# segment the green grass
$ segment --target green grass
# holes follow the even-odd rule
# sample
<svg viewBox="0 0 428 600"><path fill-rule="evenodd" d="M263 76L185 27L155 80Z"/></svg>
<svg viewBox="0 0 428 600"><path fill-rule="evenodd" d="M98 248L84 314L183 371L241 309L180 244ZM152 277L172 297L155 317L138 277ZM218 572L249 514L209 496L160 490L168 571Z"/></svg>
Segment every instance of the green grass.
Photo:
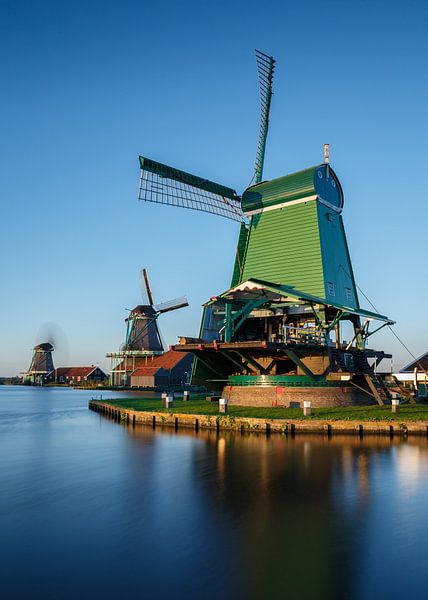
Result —
<svg viewBox="0 0 428 600"><path fill-rule="evenodd" d="M396 415L392 414L390 406L373 406L338 408L323 408L313 409L311 417L305 417L305 419L343 420L360 422L361 421L375 421L392 420L401 422L406 421L428 421L428 404L403 404L400 408L400 412ZM160 398L112 399L103 401L112 405L138 411L197 414L201 415L219 415L218 404L214 402L207 402L204 396L194 397L189 401L184 402L175 398L173 409L165 409L162 405ZM273 418L292 419L300 419L304 416L302 409L294 408L229 406L228 414L233 417L275 419Z"/></svg>

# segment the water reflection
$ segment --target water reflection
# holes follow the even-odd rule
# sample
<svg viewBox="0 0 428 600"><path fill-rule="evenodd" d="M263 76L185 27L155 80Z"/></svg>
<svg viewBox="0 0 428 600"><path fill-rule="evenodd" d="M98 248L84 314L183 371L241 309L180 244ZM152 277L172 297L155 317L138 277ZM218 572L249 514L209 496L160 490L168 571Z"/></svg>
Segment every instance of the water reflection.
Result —
<svg viewBox="0 0 428 600"><path fill-rule="evenodd" d="M397 437L390 439L384 436L340 436L328 437L305 435L294 438L275 435L267 438L262 435L206 432L190 433L185 430L173 432L165 428L161 432L138 426L127 430L134 439L160 436L192 438L203 442L204 461L199 460L200 452L193 453L193 481L207 509L221 514L222 526L238 537L237 547L229 569L236 592L245 590L246 596L255 597L279 593L301 598L344 598L361 597L361 588L365 590L364 597L374 597L377 584L395 597L397 590L394 574L389 573L387 582L379 580L379 572L368 567L362 580L361 573L367 555L371 550L367 543L377 531L381 535L387 522L399 536L400 524L396 522L397 516L410 515L409 507L395 505L393 498L401 496L406 499L418 494L427 499L428 446L426 439L412 438L407 442ZM387 548L389 533L381 545L384 564L401 552L397 547ZM221 553L230 559L230 548L223 548ZM421 538L413 540L416 545L424 544ZM418 589L417 582L411 582Z"/></svg>
<svg viewBox="0 0 428 600"><path fill-rule="evenodd" d="M428 443L422 438L331 436L297 435L294 439L278 435L236 434L124 425L87 410L90 393L61 390L12 392L0 389L0 522L1 532L0 559L4 576L3 594L8 598L119 598L125 594L139 598L278 598L395 598L404 594L422 598L425 549L428 527L425 515L428 498Z"/></svg>

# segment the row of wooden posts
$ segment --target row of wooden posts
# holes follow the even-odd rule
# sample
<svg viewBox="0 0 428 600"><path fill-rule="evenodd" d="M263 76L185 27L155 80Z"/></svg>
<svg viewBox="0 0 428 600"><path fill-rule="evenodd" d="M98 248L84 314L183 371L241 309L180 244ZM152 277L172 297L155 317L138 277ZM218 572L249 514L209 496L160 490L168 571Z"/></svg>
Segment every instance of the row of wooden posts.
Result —
<svg viewBox="0 0 428 600"><path fill-rule="evenodd" d="M136 414L104 403L98 399L93 398L88 405L90 409L109 417L119 422L125 422L134 426L136 425L137 419ZM301 428L298 423L285 423L281 430L282 433L289 434L293 437ZM149 419L145 420L146 425L151 422L154 429L157 425L163 425L166 423L161 415L148 415ZM393 438L395 433L406 434L407 431L397 430L392 424L386 424L385 428L381 433L389 433L390 437ZM192 426L196 432L202 427L206 427L202 415L202 420L194 414L194 418ZM358 424L353 431L361 437L366 433L366 424ZM330 437L332 436L334 427L331 423L326 423L323 427L322 433L326 433ZM269 436L273 427L271 423L265 422L264 427L256 430L260 432L264 431ZM245 425L245 420L243 419L236 429L240 429L242 433L252 429ZM179 416L175 416L174 423L170 422L167 425L174 425L177 431L180 423ZM428 439L428 426L424 425L418 433L425 433ZM215 424L218 431L222 428L218 419ZM184 426L188 428L191 424L188 420ZM310 410L311 407L305 406L306 410ZM369 428L368 433L373 433ZM400 405L396 402L395 406ZM338 432L343 434L343 431ZM350 431L345 432L350 434ZM227 408L227 401L225 405ZM321 432L321 430L316 431Z"/></svg>
<svg viewBox="0 0 428 600"><path fill-rule="evenodd" d="M168 393L164 392L166 393L162 393L162 403L164 407L168 409L173 408L174 396L172 392ZM223 414L228 412L228 398L219 397L218 400L219 409L219 413L223 413ZM304 401L303 406L303 416L310 416L312 413L312 405L311 401ZM391 403L391 407L392 413L397 414L399 411L400 402L399 399L392 399ZM190 392L186 391L183 394L183 401L190 401ZM213 396L208 398L212 400Z"/></svg>
<svg viewBox="0 0 428 600"><path fill-rule="evenodd" d="M173 408L174 398L174 392L163 392L162 395L162 404L165 408L169 409ZM219 409L219 413L224 414L228 412L228 398L219 397L218 400ZM304 401L303 406L303 416L310 416L312 413L312 405L311 401ZM397 398L393 398L391 401L391 407L392 413L396 414L399 413L400 404L400 400ZM183 401L190 401L190 391L183 391ZM206 397L211 401L218 398L214 397Z"/></svg>

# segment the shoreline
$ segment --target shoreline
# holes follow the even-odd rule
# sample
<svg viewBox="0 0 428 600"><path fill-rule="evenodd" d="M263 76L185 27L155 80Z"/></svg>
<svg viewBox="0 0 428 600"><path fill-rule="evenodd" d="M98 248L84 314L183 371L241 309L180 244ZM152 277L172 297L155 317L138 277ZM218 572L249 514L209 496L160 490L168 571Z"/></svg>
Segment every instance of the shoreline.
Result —
<svg viewBox="0 0 428 600"><path fill-rule="evenodd" d="M403 436L414 435L428 437L428 421L394 421L390 420L378 421L350 420L266 418L234 416L229 414L208 415L187 413L170 411L166 412L133 410L98 400L92 399L88 404L89 409L120 422L149 425L154 428L158 426L192 429L196 431L204 429L244 432L256 432L268 435L274 433L294 435L298 433L316 433L329 436L336 434L353 434L358 436L369 435Z"/></svg>

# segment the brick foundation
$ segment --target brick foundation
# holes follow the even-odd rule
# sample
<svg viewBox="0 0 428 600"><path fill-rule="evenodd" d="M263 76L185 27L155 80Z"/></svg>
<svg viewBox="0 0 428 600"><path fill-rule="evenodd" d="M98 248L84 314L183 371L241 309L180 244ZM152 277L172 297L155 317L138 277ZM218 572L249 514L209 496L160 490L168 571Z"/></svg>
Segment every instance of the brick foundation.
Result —
<svg viewBox="0 0 428 600"><path fill-rule="evenodd" d="M375 400L368 395L354 387L349 386L337 387L297 387L293 388L289 387L261 386L226 386L223 390L223 397L228 398L230 405L268 407L275 406L303 408L303 402L309 400L312 402L312 407L316 408L325 407L338 407L371 405L376 404Z"/></svg>

